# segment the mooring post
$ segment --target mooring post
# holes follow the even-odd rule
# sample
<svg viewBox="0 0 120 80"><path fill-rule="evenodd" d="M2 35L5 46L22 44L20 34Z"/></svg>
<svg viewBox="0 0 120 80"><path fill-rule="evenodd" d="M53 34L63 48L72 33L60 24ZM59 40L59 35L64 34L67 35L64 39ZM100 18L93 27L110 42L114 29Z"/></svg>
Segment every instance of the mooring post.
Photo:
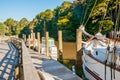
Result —
<svg viewBox="0 0 120 80"><path fill-rule="evenodd" d="M15 79L17 79L18 80L20 75L19 76L20 69L19 71L19 66L15 66Z"/></svg>
<svg viewBox="0 0 120 80"><path fill-rule="evenodd" d="M77 47L76 51L77 55L76 53L76 67L79 68L81 67L82 63L82 33L81 29L77 29L76 34L76 49Z"/></svg>
<svg viewBox="0 0 120 80"><path fill-rule="evenodd" d="M22 39L23 39L25 43L25 38L24 40L25 37L23 33Z"/></svg>
<svg viewBox="0 0 120 80"><path fill-rule="evenodd" d="M26 42L26 35L24 34L22 34L22 39L23 37L24 42Z"/></svg>
<svg viewBox="0 0 120 80"><path fill-rule="evenodd" d="M20 39L16 38L16 45L18 49L19 47L19 40Z"/></svg>
<svg viewBox="0 0 120 80"><path fill-rule="evenodd" d="M31 30L31 35L30 33L31 37L31 40L33 40L33 35L34 37L33 32L33 30Z"/></svg>
<svg viewBox="0 0 120 80"><path fill-rule="evenodd" d="M48 42L49 38L49 34L50 33L46 32L46 56L50 56L49 53L49 40Z"/></svg>
<svg viewBox="0 0 120 80"><path fill-rule="evenodd" d="M21 55L22 51L22 46L21 41L22 40L18 39L18 45L19 45L18 47L18 51Z"/></svg>
<svg viewBox="0 0 120 80"><path fill-rule="evenodd" d="M40 33L38 31L37 35L38 43L38 51L40 54Z"/></svg>
<svg viewBox="0 0 120 80"><path fill-rule="evenodd" d="M33 33L33 49L35 49L36 44L35 33Z"/></svg>
<svg viewBox="0 0 120 80"><path fill-rule="evenodd" d="M16 37L15 39L14 37L15 41L15 47L17 44Z"/></svg>
<svg viewBox="0 0 120 80"><path fill-rule="evenodd" d="M26 42L26 35L24 33L24 42Z"/></svg>
<svg viewBox="0 0 120 80"><path fill-rule="evenodd" d="M58 59L61 61L59 62L63 62L63 48L62 35L62 31L58 31L58 41L59 47L58 48L59 50L58 55Z"/></svg>
<svg viewBox="0 0 120 80"><path fill-rule="evenodd" d="M28 35L28 46L30 49L30 43L31 45L30 40L30 35Z"/></svg>
<svg viewBox="0 0 120 80"><path fill-rule="evenodd" d="M24 41L24 34L22 34L22 38Z"/></svg>
<svg viewBox="0 0 120 80"><path fill-rule="evenodd" d="M18 34L17 36L16 34L16 38L19 38Z"/></svg>

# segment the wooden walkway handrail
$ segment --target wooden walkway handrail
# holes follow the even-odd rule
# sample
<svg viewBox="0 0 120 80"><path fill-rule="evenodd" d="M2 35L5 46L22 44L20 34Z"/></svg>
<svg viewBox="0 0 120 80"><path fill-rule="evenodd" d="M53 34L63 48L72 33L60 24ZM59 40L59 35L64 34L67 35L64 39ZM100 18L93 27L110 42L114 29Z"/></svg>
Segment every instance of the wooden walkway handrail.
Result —
<svg viewBox="0 0 120 80"><path fill-rule="evenodd" d="M29 54L26 46L25 45L24 41L22 39L21 43L22 41L22 60L23 68L23 72L24 80L40 80L39 76L37 72L37 71L33 65L32 61Z"/></svg>
<svg viewBox="0 0 120 80"><path fill-rule="evenodd" d="M24 41L21 39L13 37L11 37L11 41L18 50L20 55L19 54L20 58L20 65L19 69L20 75L19 73L20 77L20 80L41 80L38 73L37 72L37 71L34 66L32 62L32 60L29 54L27 47L25 45Z"/></svg>
<svg viewBox="0 0 120 80"><path fill-rule="evenodd" d="M34 66L32 62L32 60L29 54L27 47L25 45L24 41L21 39L13 37L11 37L11 41L18 50L20 55L20 68L19 66L20 71L19 69L20 75L19 73L20 77L20 80L41 80L38 73L37 72L37 71Z"/></svg>

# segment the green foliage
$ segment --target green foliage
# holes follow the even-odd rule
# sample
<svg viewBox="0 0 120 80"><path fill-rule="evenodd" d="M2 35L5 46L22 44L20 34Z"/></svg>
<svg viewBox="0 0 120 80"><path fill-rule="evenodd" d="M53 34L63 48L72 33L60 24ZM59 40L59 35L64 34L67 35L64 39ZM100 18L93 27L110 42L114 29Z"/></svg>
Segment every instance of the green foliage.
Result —
<svg viewBox="0 0 120 80"><path fill-rule="evenodd" d="M98 1L97 2L97 3L92 12L90 16L90 18L87 24L86 30L90 33L95 34L99 31L100 31L104 34L107 34L105 33L109 32L115 28L113 27L117 27L115 26L119 24L115 24L117 19L117 17L119 22L120 19L118 15L119 15L118 7L119 8L118 6L119 2L118 0L118 2L115 0L100 0Z"/></svg>
<svg viewBox="0 0 120 80"><path fill-rule="evenodd" d="M99 21L99 25L100 24L102 29L102 33L106 33L106 32L111 30L114 24L111 20L102 20L104 21Z"/></svg>
<svg viewBox="0 0 120 80"><path fill-rule="evenodd" d="M5 34L10 36L11 35L22 35L23 33L23 32L27 34L29 31L24 30L25 27L28 27L29 22L28 21L26 18L22 18L19 22L12 19L13 18L8 18L4 23L6 27L5 26L6 29Z"/></svg>
<svg viewBox="0 0 120 80"><path fill-rule="evenodd" d="M66 2L63 2L59 9L59 14L61 14L65 12L65 10L69 9L70 8L72 4L70 2L64 1Z"/></svg>
<svg viewBox="0 0 120 80"><path fill-rule="evenodd" d="M17 35L20 34L21 30L23 30L23 28L28 26L29 23L27 19L26 18L22 18L17 25L16 32Z"/></svg>
<svg viewBox="0 0 120 80"><path fill-rule="evenodd" d="M64 2L60 7L58 7L54 10L55 14L55 18L54 19L56 24L55 25L56 28L57 26L58 30L62 30L63 32L63 40L68 41L75 41L75 35L74 35L76 32L76 28L80 26L78 26L79 24L79 17L78 19L79 15L79 14L76 13L77 11L75 13L74 9L77 7L74 7L72 3L68 2ZM72 36L67 36L70 35ZM76 17L73 17L74 16Z"/></svg>
<svg viewBox="0 0 120 80"><path fill-rule="evenodd" d="M17 24L19 23L11 18L8 18L4 23L7 27L7 31L8 29L7 34L8 35L15 35L16 33L15 31L16 29Z"/></svg>
<svg viewBox="0 0 120 80"><path fill-rule="evenodd" d="M31 21L29 25L30 30L33 30L35 26L34 25L34 21Z"/></svg>
<svg viewBox="0 0 120 80"><path fill-rule="evenodd" d="M66 26L69 21L69 19L65 18L60 18L62 19L58 19L57 25L60 27L65 26Z"/></svg>
<svg viewBox="0 0 120 80"><path fill-rule="evenodd" d="M0 35L4 35L5 33L5 25L2 23L0 23Z"/></svg>
<svg viewBox="0 0 120 80"><path fill-rule="evenodd" d="M28 35L30 34L30 28L27 26L23 28L20 32L19 37L23 38L22 37L22 34L25 34L28 39Z"/></svg>
<svg viewBox="0 0 120 80"><path fill-rule="evenodd" d="M86 27L86 29L90 34L94 34L101 30L101 32L105 34L107 31L111 31L111 30L114 25L113 21L109 19L106 18L107 17L109 18L109 14L110 10L116 9L114 8L110 9L110 7L115 7L115 3L113 4L111 4L115 1L111 0L110 1L108 5L108 2L105 0L99 0L95 6L94 5L96 0L93 0L91 1L88 0L80 2L78 1L74 3L66 2L68 1L63 2L61 6L57 6L54 10L55 11L46 10L46 11L39 14L35 17L36 21L34 25L35 26L34 31L37 32L37 31L41 32L41 35L45 34L44 33L44 27L46 27L46 30L50 32L50 36L57 38L57 32L58 30L62 30L63 32L63 40L68 41L75 41L76 35L76 30L82 23L85 24L87 20L89 20L88 21L85 27ZM91 13L92 8L93 10ZM44 23L45 21L45 25ZM93 7L94 6L94 9Z"/></svg>
<svg viewBox="0 0 120 80"><path fill-rule="evenodd" d="M105 14L107 12L106 5L107 7L106 3L101 3L97 5L91 15L91 16L94 20L96 16L99 16Z"/></svg>
<svg viewBox="0 0 120 80"><path fill-rule="evenodd" d="M54 15L52 10L48 9L44 12L42 12L35 17L40 20L44 20L48 21L52 19Z"/></svg>
<svg viewBox="0 0 120 80"><path fill-rule="evenodd" d="M26 34L26 35L30 34L31 29L32 31L33 29L35 33L40 32L42 38L43 35L44 37L44 32L47 31L48 31L50 36L56 38L57 40L58 34L57 35L58 30L63 30L63 40L66 41L75 41L76 39L76 30L81 24L85 25L85 27L86 31L93 35L100 31L104 34L109 31L110 31L119 24L118 21L120 21L119 19L119 15L120 13L118 10L120 2L119 0L118 1L114 0L76 0L72 3L68 1L64 1L61 5L56 7L53 11L49 9L45 10L45 11L40 13L36 15L34 19L30 22L25 18L22 19L18 22L10 18L8 19L4 22L6 30L6 34L13 35L21 34L19 35Z"/></svg>
<svg viewBox="0 0 120 80"><path fill-rule="evenodd" d="M52 20L54 16L54 12L52 10L48 9L46 11L39 13L41 14L35 15L37 16L33 19L34 27L34 32L37 32L35 33L40 32L42 37L43 35L44 37L44 30L51 32L52 27L51 29L52 25ZM49 31L49 29L50 29L50 30Z"/></svg>

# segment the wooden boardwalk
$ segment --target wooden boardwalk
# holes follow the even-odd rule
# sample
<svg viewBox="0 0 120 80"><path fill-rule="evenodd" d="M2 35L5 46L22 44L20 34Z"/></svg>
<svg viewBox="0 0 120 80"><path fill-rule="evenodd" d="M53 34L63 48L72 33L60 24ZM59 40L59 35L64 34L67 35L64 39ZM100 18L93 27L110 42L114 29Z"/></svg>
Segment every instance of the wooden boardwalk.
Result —
<svg viewBox="0 0 120 80"><path fill-rule="evenodd" d="M23 66L20 72L21 73L22 71L22 77L24 77L19 80L82 80L81 78L74 74L73 73L73 72L63 65L57 61L47 57L44 55L40 55L39 53L27 48L26 47L23 41L22 40L22 63L20 63L21 61L21 59L19 62L20 57L18 56L20 56L18 51L12 43L0 43L0 80L14 80L16 79L15 74L15 67L19 65L20 66L19 64L21 64ZM21 74L20 75L21 77Z"/></svg>
<svg viewBox="0 0 120 80"><path fill-rule="evenodd" d="M15 75L14 77L15 71L14 70L16 65L18 65L18 61L19 57L18 59L18 53L16 49L12 44L13 43L7 43L9 44L5 43L0 43L0 80L14 80Z"/></svg>
<svg viewBox="0 0 120 80"><path fill-rule="evenodd" d="M39 75L43 78L45 79L43 80L83 80L81 78L74 74L73 73L73 72L57 61L54 60L49 58L44 55L40 55L40 54L30 49L28 49L34 65L39 73Z"/></svg>

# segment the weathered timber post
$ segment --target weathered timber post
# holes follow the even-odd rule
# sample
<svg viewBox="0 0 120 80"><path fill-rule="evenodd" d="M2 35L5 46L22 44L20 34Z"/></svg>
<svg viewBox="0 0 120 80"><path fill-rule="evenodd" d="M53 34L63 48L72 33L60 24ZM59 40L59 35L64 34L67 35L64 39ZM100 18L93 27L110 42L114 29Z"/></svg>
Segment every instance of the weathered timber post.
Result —
<svg viewBox="0 0 120 80"><path fill-rule="evenodd" d="M62 35L62 31L58 31L58 46L59 44L58 51L59 49L58 55L58 59L61 61L59 62L63 62L63 48Z"/></svg>
<svg viewBox="0 0 120 80"><path fill-rule="evenodd" d="M17 46L17 39L15 38L14 37L15 41L15 46Z"/></svg>
<svg viewBox="0 0 120 80"><path fill-rule="evenodd" d="M20 75L19 72L20 74L20 70L19 66L15 66L15 79L18 80L19 80L20 76Z"/></svg>
<svg viewBox="0 0 120 80"><path fill-rule="evenodd" d="M38 31L37 35L38 43L38 51L40 54L40 33Z"/></svg>
<svg viewBox="0 0 120 80"><path fill-rule="evenodd" d="M30 35L28 35L28 46L30 49L30 43L31 45L30 40Z"/></svg>
<svg viewBox="0 0 120 80"><path fill-rule="evenodd" d="M16 47L19 48L19 40L20 39L16 38Z"/></svg>
<svg viewBox="0 0 120 80"><path fill-rule="evenodd" d="M79 68L81 67L82 63L82 33L81 29L77 29L76 34L76 49L77 47L76 52L77 52L76 57L76 67Z"/></svg>
<svg viewBox="0 0 120 80"><path fill-rule="evenodd" d="M22 34L22 38L24 41L24 34Z"/></svg>
<svg viewBox="0 0 120 80"><path fill-rule="evenodd" d="M19 38L18 34L17 36L16 34L16 38Z"/></svg>
<svg viewBox="0 0 120 80"><path fill-rule="evenodd" d="M47 31L46 33L46 39L45 37L46 41L46 56L50 56L49 53L49 42L48 41L49 37L49 33Z"/></svg>
<svg viewBox="0 0 120 80"><path fill-rule="evenodd" d="M35 33L33 33L33 49L35 49L36 44Z"/></svg>
<svg viewBox="0 0 120 80"><path fill-rule="evenodd" d="M22 39L23 37L24 42L26 42L26 35L24 34L22 34Z"/></svg>
<svg viewBox="0 0 120 80"><path fill-rule="evenodd" d="M26 35L24 33L24 42L26 42Z"/></svg>
<svg viewBox="0 0 120 80"><path fill-rule="evenodd" d="M30 33L31 37L31 40L33 40L33 30L31 30L31 35Z"/></svg>
<svg viewBox="0 0 120 80"><path fill-rule="evenodd" d="M22 52L22 44L20 39L18 40L19 44L18 42L19 46L18 48L20 55Z"/></svg>

